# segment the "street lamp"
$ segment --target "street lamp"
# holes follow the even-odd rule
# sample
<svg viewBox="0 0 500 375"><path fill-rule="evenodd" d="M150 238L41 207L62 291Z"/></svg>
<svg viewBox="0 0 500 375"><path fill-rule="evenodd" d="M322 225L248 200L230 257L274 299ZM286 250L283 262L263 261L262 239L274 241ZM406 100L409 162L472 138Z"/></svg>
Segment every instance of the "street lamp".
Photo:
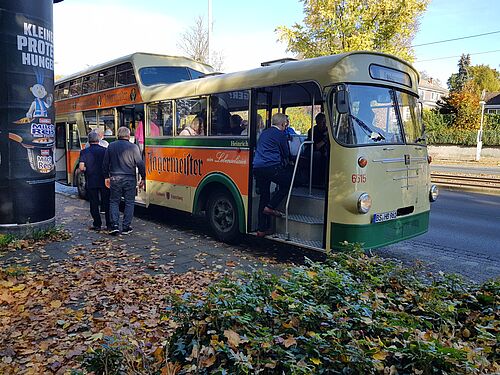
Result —
<svg viewBox="0 0 500 375"><path fill-rule="evenodd" d="M481 106L481 113L480 128L477 135L477 141L476 156L475 160L478 161L480 160L480 157L482 145L483 122L483 118L484 112L485 101L481 100L479 103Z"/></svg>

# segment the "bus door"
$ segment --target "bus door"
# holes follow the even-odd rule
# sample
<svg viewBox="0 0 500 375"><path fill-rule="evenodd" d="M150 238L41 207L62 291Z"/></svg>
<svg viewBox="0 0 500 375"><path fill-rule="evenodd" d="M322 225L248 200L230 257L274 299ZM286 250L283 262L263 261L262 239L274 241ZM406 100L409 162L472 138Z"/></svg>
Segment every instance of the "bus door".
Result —
<svg viewBox="0 0 500 375"><path fill-rule="evenodd" d="M67 124L64 122L56 123L56 140L54 156L54 161L56 172L56 181L66 184L68 183L67 167L68 133L66 127Z"/></svg>
<svg viewBox="0 0 500 375"><path fill-rule="evenodd" d="M264 129L270 126L271 122L272 104L272 91L263 89L260 89L253 92L253 96L250 120L250 147L251 151L250 160L252 164L258 138ZM250 168L250 176L249 180L251 184L251 195L249 212L250 216L248 221L249 225L249 233L257 230L258 219L259 197L254 177L253 176L252 168Z"/></svg>
<svg viewBox="0 0 500 375"><path fill-rule="evenodd" d="M66 166L67 180L68 184L77 185L75 180L78 176L78 164L79 160L80 152L82 148L78 126L77 122L65 123L66 135Z"/></svg>
<svg viewBox="0 0 500 375"><path fill-rule="evenodd" d="M124 126L130 129L131 135L130 142L137 144L140 149L143 160L144 160L144 143L145 137L144 114L144 105L131 105L118 108L118 126L120 127ZM136 204L147 207L149 203L148 195L144 189L136 189L136 195L135 200ZM137 171L137 177L139 180L139 175Z"/></svg>
<svg viewBox="0 0 500 375"><path fill-rule="evenodd" d="M144 120L144 105L130 105L128 106L118 108L118 127L126 127L130 129L131 135L130 142L140 145L140 141L144 139L145 135ZM143 153L143 147L140 152Z"/></svg>

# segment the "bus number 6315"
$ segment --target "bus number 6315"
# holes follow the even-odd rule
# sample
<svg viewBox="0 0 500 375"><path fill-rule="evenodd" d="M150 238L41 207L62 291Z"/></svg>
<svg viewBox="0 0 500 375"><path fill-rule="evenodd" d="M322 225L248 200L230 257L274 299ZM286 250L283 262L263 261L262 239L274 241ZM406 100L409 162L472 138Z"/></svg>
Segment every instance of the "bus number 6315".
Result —
<svg viewBox="0 0 500 375"><path fill-rule="evenodd" d="M352 183L366 183L366 175L364 174L352 174Z"/></svg>

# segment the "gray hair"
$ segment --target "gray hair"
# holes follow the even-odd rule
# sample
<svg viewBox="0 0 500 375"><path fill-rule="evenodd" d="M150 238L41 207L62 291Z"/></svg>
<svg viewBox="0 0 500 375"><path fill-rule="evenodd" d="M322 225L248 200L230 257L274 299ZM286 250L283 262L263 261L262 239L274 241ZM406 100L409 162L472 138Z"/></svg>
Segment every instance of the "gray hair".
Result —
<svg viewBox="0 0 500 375"><path fill-rule="evenodd" d="M97 132L93 131L88 134L88 142L91 143L98 143L99 141L99 136Z"/></svg>
<svg viewBox="0 0 500 375"><path fill-rule="evenodd" d="M130 138L130 130L126 127L122 127L124 126L120 127L119 126L117 134L119 139L126 139Z"/></svg>
<svg viewBox="0 0 500 375"><path fill-rule="evenodd" d="M272 125L281 125L286 123L287 121L286 115L282 113L277 113L272 116Z"/></svg>

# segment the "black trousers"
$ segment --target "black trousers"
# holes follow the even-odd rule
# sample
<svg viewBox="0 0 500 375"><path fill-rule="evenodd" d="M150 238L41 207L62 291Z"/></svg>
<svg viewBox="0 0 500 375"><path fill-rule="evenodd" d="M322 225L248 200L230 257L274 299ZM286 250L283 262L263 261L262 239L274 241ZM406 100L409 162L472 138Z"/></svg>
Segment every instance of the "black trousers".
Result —
<svg viewBox="0 0 500 375"><path fill-rule="evenodd" d="M89 199L90 205L90 212L93 219L93 227L102 227L102 222L100 214L99 205L101 205L101 209L105 210L105 216L106 226L109 228L111 224L109 214L109 200L110 194L109 189L105 188L87 188L87 195Z"/></svg>
<svg viewBox="0 0 500 375"><path fill-rule="evenodd" d="M259 204L258 229L260 231L264 231L270 229L269 217L262 212L266 206L275 210L287 195L290 187L293 170L289 167L277 167L270 167L256 168L253 170L256 180L257 187L260 195ZM278 185L278 189L271 198L270 187L271 181Z"/></svg>

